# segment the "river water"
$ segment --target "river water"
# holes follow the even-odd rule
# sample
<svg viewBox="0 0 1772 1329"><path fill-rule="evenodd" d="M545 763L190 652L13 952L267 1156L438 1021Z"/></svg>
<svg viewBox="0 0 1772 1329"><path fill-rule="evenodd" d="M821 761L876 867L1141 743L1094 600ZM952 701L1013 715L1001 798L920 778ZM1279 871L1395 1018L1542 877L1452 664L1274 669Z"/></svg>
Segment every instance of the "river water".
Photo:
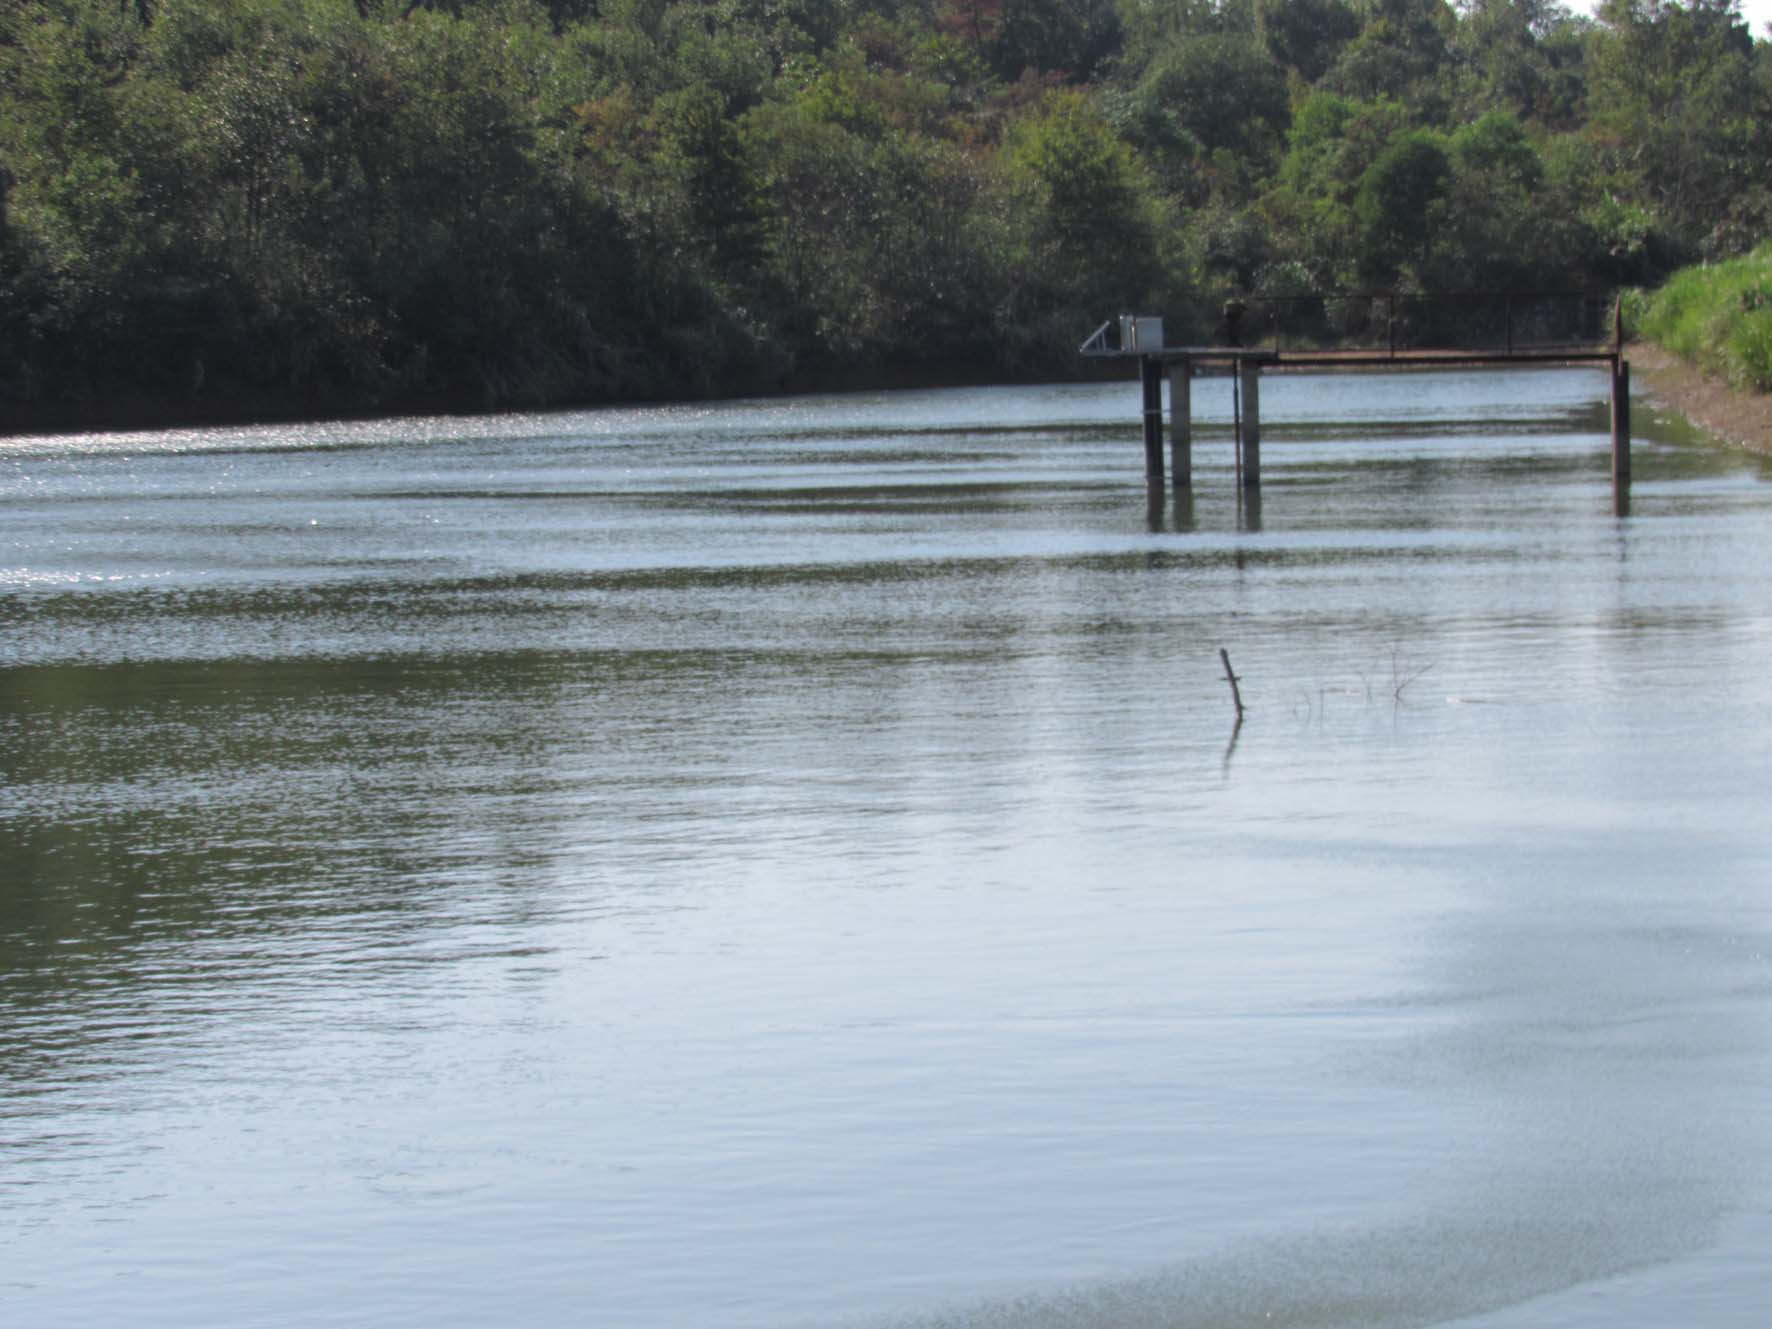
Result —
<svg viewBox="0 0 1772 1329"><path fill-rule="evenodd" d="M1568 371L1270 378L1260 507L1239 506L1229 462L1227 380L1196 385L1203 436L1192 503L1146 505L1134 384L863 395L560 414L0 440L0 1304L16 1326L607 1326L611 1329L1070 1329L1759 1325L1772 1280L1772 485L1765 465L1703 444L1640 402L1631 514L1611 510L1604 373ZM1237 728L1218 649L1239 671L1249 716Z"/></svg>

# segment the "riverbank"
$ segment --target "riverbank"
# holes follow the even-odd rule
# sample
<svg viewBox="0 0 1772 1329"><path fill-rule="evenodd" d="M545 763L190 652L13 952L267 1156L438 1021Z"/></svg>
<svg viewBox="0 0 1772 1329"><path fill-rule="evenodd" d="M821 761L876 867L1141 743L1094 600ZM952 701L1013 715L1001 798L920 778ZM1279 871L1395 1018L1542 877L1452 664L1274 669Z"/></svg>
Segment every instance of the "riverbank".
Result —
<svg viewBox="0 0 1772 1329"><path fill-rule="evenodd" d="M1057 349L1048 357L1009 367L984 358L940 363L894 363L802 369L763 381L735 381L670 395L599 397L566 394L555 398L496 402L475 394L411 394L373 403L256 395L245 393L192 396L134 394L83 400L23 403L0 401L0 441L11 436L373 420L431 416L476 415L523 411L551 412L789 396L1046 383L1069 379L1102 380L1125 374L1124 367L1110 362L1081 362Z"/></svg>
<svg viewBox="0 0 1772 1329"><path fill-rule="evenodd" d="M1641 342L1630 345L1628 355L1639 389L1686 416L1693 423L1724 442L1772 456L1772 394L1737 390L1655 343Z"/></svg>

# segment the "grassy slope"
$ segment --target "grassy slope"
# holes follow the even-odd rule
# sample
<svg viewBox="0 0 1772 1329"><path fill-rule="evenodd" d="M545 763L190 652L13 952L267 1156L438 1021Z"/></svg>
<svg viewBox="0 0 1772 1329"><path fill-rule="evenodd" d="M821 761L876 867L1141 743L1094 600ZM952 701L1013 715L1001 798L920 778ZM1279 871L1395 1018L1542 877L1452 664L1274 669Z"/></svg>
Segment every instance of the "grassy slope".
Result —
<svg viewBox="0 0 1772 1329"><path fill-rule="evenodd" d="M1636 330L1704 371L1721 376L1736 388L1772 393L1772 240L1767 240L1748 256L1718 264L1681 269L1642 301L1634 320Z"/></svg>

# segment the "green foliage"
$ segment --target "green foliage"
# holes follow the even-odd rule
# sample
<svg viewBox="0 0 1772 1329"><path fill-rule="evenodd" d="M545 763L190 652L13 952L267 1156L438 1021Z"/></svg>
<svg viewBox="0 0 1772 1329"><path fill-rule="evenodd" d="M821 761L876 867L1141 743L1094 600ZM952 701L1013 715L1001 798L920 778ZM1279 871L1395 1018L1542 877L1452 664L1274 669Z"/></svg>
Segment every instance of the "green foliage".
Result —
<svg viewBox="0 0 1772 1329"><path fill-rule="evenodd" d="M1043 232L1069 257L1078 257L1085 248L1101 243L1124 247L1148 244L1152 200L1136 156L1114 134L1099 110L1078 92L1061 92L1050 95L1037 115L1019 124L1006 149L1005 166L1017 189L1038 212Z"/></svg>
<svg viewBox="0 0 1772 1329"><path fill-rule="evenodd" d="M1580 69L1585 56L1582 28L1551 0L1465 0L1453 45L1461 103L1470 110L1497 110L1535 119L1556 129L1572 128L1578 121L1583 89Z"/></svg>
<svg viewBox="0 0 1772 1329"><path fill-rule="evenodd" d="M1115 132L1144 161L1162 192L1196 202L1206 194L1206 179L1199 167L1207 155L1204 146L1188 131L1173 107L1164 105L1154 89L1143 83L1135 87L1113 89L1103 94L1100 103L1103 114Z"/></svg>
<svg viewBox="0 0 1772 1329"><path fill-rule="evenodd" d="M1694 0L1688 5L1645 4L1640 0L1605 0L1589 58L1590 135L1600 147L1610 186L1652 208L1682 246L1695 251L1709 229L1742 191L1764 188L1772 181L1772 161L1754 149L1765 145L1764 126L1772 111L1772 87L1754 76L1754 46L1731 0Z"/></svg>
<svg viewBox="0 0 1772 1329"><path fill-rule="evenodd" d="M1313 274L1312 289L1325 290L1364 284L1375 279L1355 209L1356 197L1372 165L1407 125L1406 110L1388 99L1367 103L1319 90L1298 102L1275 186L1260 203L1260 212L1281 241L1273 247Z"/></svg>
<svg viewBox="0 0 1772 1329"><path fill-rule="evenodd" d="M1018 77L1023 70L1062 70L1078 81L1091 78L1103 61L1117 49L1120 36L1120 20L1111 0L1014 0L1001 6L1002 17L995 48L993 64L1004 77Z"/></svg>
<svg viewBox="0 0 1772 1329"><path fill-rule="evenodd" d="M1419 277L1430 288L1488 290L1564 289L1583 284L1577 265L1584 252L1584 234L1574 200L1560 183L1550 181L1541 152L1514 115L1494 110L1454 132L1447 143L1453 170Z"/></svg>
<svg viewBox="0 0 1772 1329"><path fill-rule="evenodd" d="M1686 258L1729 259L1772 233L1772 43L1753 43L1728 0L1608 0L1594 23L1534 0L649 0L44 0L0 8L0 407L154 403L186 413L590 400L929 370L1034 373L1068 369L1078 330L1124 308L1166 310L1261 289L1308 295L1370 283L1433 289L1653 281ZM1717 341L1745 377L1764 329L1754 308Z"/></svg>
<svg viewBox="0 0 1772 1329"><path fill-rule="evenodd" d="M1748 255L1724 263L1683 269L1675 273L1644 305L1636 329L1705 369L1724 375L1734 385L1772 392L1772 239Z"/></svg>
<svg viewBox="0 0 1772 1329"><path fill-rule="evenodd" d="M1167 281L1185 280L1163 224L1163 214L1149 174L1092 101L1076 91L1057 91L1046 96L1031 115L1016 124L1002 153L1003 204L1010 219L1002 233L1008 243L1016 303L1006 325L1011 333L1023 335L1031 328L1048 328L1053 336L1060 320L1073 325L1094 309L1146 307L1161 297Z"/></svg>
<svg viewBox="0 0 1772 1329"><path fill-rule="evenodd" d="M1592 237L1589 259L1593 266L1622 280L1644 280L1654 272L1654 257L1658 244L1654 215L1646 207L1628 202L1609 192L1580 214Z"/></svg>
<svg viewBox="0 0 1772 1329"><path fill-rule="evenodd" d="M1280 182L1299 190L1328 197L1350 206L1362 178L1387 145L1407 128L1407 110L1399 103L1384 99L1363 103L1332 93L1318 92L1305 99L1297 110L1279 173Z"/></svg>
<svg viewBox="0 0 1772 1329"><path fill-rule="evenodd" d="M1424 254L1431 243L1436 214L1452 174L1451 162L1441 137L1426 131L1411 131L1397 136L1362 174L1354 202L1355 217L1360 230L1363 268L1368 278L1380 282L1392 281L1402 267Z"/></svg>
<svg viewBox="0 0 1772 1329"><path fill-rule="evenodd" d="M1536 190L1543 181L1544 169L1539 154L1517 119L1507 112L1493 111L1453 133L1450 145L1452 158L1461 171L1478 173L1494 184L1510 185L1528 193Z"/></svg>
<svg viewBox="0 0 1772 1329"><path fill-rule="evenodd" d="M666 95L658 103L654 114L659 133L658 159L665 174L674 184L692 234L712 239L710 261L717 273L754 261L761 204L738 131L724 99L713 88L700 84Z"/></svg>
<svg viewBox="0 0 1772 1329"><path fill-rule="evenodd" d="M1349 43L1322 79L1326 88L1366 100L1388 97L1410 102L1423 108L1422 119L1437 120L1445 114L1445 90L1437 77L1450 55L1449 40L1456 26L1451 10L1439 0L1371 0L1370 15L1358 37Z"/></svg>
<svg viewBox="0 0 1772 1329"><path fill-rule="evenodd" d="M1150 58L1166 44L1176 39L1234 32L1249 35L1255 31L1254 16L1246 4L1221 4L1213 0L1118 0L1118 13L1125 41L1125 58L1135 74L1140 74Z"/></svg>
<svg viewBox="0 0 1772 1329"><path fill-rule="evenodd" d="M1157 107L1173 115L1179 127L1208 152L1225 149L1263 175L1270 170L1291 113L1284 74L1258 39L1251 35L1216 33L1177 37L1166 44L1147 68L1138 90Z"/></svg>
<svg viewBox="0 0 1772 1329"><path fill-rule="evenodd" d="M1305 83L1315 83L1333 66L1348 43L1361 33L1361 21L1354 7L1343 0L1291 0L1283 4L1266 6L1260 12L1260 35L1274 59L1282 66L1292 70Z"/></svg>

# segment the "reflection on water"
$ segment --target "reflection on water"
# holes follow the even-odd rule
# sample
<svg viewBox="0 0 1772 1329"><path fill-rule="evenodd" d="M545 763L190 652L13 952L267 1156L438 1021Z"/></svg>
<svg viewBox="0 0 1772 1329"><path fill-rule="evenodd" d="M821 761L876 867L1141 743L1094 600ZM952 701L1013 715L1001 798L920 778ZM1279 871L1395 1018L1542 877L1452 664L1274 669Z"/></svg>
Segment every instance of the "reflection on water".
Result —
<svg viewBox="0 0 1772 1329"><path fill-rule="evenodd" d="M1198 382L1194 492L1145 493L1134 385L895 394L572 414L0 441L0 1293L28 1324L494 1323L520 1292L526 1322L630 1327L1316 1325L1656 1325L1701 1291L1709 1323L1746 1322L1764 1285L1766 1018L1767 747L1772 588L1754 556L1772 521L1762 465L1698 445L1641 411L1633 515L1611 514L1603 374L1281 377L1264 386L1264 491L1239 503L1229 462L1229 382ZM1238 727L1216 653L1228 648L1251 710Z"/></svg>

